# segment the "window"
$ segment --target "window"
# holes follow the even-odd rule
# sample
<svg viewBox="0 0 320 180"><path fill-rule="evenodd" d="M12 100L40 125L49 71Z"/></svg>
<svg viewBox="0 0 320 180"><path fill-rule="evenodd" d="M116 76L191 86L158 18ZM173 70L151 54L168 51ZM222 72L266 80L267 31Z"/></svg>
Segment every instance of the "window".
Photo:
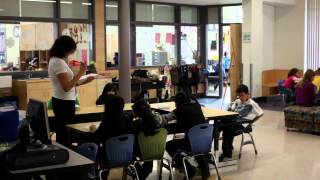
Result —
<svg viewBox="0 0 320 180"><path fill-rule="evenodd" d="M242 23L243 21L243 13L242 6L224 6L222 9L222 20L224 24L235 23Z"/></svg>
<svg viewBox="0 0 320 180"><path fill-rule="evenodd" d="M174 22L174 6L167 5L153 4L141 3L137 3L136 6L136 21L151 22L165 22L169 23Z"/></svg>
<svg viewBox="0 0 320 180"><path fill-rule="evenodd" d="M168 64L172 65L176 63L177 59L176 50L176 41L175 28L174 26L160 25L152 25L148 26L136 26L136 66L158 66Z"/></svg>
<svg viewBox="0 0 320 180"><path fill-rule="evenodd" d="M92 16L90 15L92 6L91 0L61 0L61 18L81 19L88 19Z"/></svg>
<svg viewBox="0 0 320 180"><path fill-rule="evenodd" d="M118 26L116 25L107 25L106 28L106 45L107 63L106 67L115 67L119 65L118 58L118 42L119 44L118 35Z"/></svg>
<svg viewBox="0 0 320 180"><path fill-rule="evenodd" d="M0 11L0 16L5 16L26 17L42 17L53 18L54 16L54 11L56 3L56 0L1 0Z"/></svg>
<svg viewBox="0 0 320 180"><path fill-rule="evenodd" d="M56 25L55 23L26 22L19 23L0 23L0 71L15 71L19 70L23 71L28 69L31 70L43 70L47 69L47 64L49 57L48 51L51 47L53 43L57 36Z"/></svg>
<svg viewBox="0 0 320 180"><path fill-rule="evenodd" d="M197 26L181 26L181 64L193 64L200 63L199 55L200 56L198 49L198 31Z"/></svg>
<svg viewBox="0 0 320 180"><path fill-rule="evenodd" d="M117 2L113 2L107 1L106 4L106 18L107 22L109 20L118 20L118 4Z"/></svg>
<svg viewBox="0 0 320 180"><path fill-rule="evenodd" d="M91 25L87 24L67 23L61 23L61 34L70 36L74 39L77 44L77 50L70 57L69 55L69 60L76 60L86 62L88 65L90 60L92 60L92 29Z"/></svg>
<svg viewBox="0 0 320 180"><path fill-rule="evenodd" d="M181 23L185 23L196 24L198 23L198 13L197 8L193 7L186 7L182 6L181 9Z"/></svg>
<svg viewBox="0 0 320 180"><path fill-rule="evenodd" d="M208 8L208 24L218 24L219 22L219 8L215 7L211 8Z"/></svg>

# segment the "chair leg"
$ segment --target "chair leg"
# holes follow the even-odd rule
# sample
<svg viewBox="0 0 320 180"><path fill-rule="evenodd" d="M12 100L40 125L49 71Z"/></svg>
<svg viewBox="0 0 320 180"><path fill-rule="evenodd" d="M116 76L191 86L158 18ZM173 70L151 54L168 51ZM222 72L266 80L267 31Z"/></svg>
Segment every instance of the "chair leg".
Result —
<svg viewBox="0 0 320 180"><path fill-rule="evenodd" d="M216 161L215 156L211 154L211 157L212 155L214 165L218 179L218 180L222 180L221 179L218 169Z"/></svg>
<svg viewBox="0 0 320 180"><path fill-rule="evenodd" d="M163 165L163 161L161 158L159 168L159 180L163 179L162 178L162 171Z"/></svg>
<svg viewBox="0 0 320 180"><path fill-rule="evenodd" d="M189 180L188 174L185 161L186 161L186 157L183 157L183 164L186 177L186 180Z"/></svg>
<svg viewBox="0 0 320 180"><path fill-rule="evenodd" d="M99 180L102 180L102 173L108 171L108 169L102 169L104 170L99 170Z"/></svg>
<svg viewBox="0 0 320 180"><path fill-rule="evenodd" d="M134 165L130 165L130 167L132 167L136 176L136 180L140 180L139 179L138 173Z"/></svg>
<svg viewBox="0 0 320 180"><path fill-rule="evenodd" d="M173 171L172 164L169 160L168 162L170 170L170 174L171 180L174 180L174 176Z"/></svg>
<svg viewBox="0 0 320 180"><path fill-rule="evenodd" d="M256 156L258 153L254 140L254 139L251 133L247 133L250 135L252 143L254 147L255 152Z"/></svg>
<svg viewBox="0 0 320 180"><path fill-rule="evenodd" d="M244 141L244 134L242 132L241 136L242 135L241 139L242 137L241 142L239 154L239 159L241 159L242 147L243 149Z"/></svg>
<svg viewBox="0 0 320 180"><path fill-rule="evenodd" d="M125 171L127 171L126 167L123 167L123 169L122 180L126 180L127 178L127 172Z"/></svg>

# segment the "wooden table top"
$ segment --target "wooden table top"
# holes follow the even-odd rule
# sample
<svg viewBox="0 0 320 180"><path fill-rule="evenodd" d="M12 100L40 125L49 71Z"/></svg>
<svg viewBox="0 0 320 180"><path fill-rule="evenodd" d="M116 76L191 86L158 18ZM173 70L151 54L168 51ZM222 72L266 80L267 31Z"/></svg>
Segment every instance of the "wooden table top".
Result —
<svg viewBox="0 0 320 180"><path fill-rule="evenodd" d="M104 111L104 105L97 105L99 106L85 107L81 107L75 111L76 115L88 114L103 113ZM124 111L131 111L132 109L132 107L130 107L134 104L132 103L127 103L126 105L125 103ZM48 117L54 117L54 115L53 110L48 110Z"/></svg>
<svg viewBox="0 0 320 180"><path fill-rule="evenodd" d="M219 117L236 116L239 114L238 113L222 110L215 109L206 107L202 107L202 110L204 114L205 118L209 119L213 119ZM101 122L99 121L97 122L80 123L74 124L72 124L66 125L70 128L83 132L90 132L90 128L89 130L90 125L94 125L99 126ZM151 108L170 112L174 110L175 108L175 103L173 102L163 102L165 103L160 103L150 104ZM125 105L125 110L127 107L127 110L131 110L132 103Z"/></svg>

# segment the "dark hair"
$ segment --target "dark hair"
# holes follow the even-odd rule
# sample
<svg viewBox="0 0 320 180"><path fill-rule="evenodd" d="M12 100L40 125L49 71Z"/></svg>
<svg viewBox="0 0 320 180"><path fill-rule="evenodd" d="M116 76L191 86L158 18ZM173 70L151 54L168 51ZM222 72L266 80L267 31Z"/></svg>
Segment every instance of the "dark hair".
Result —
<svg viewBox="0 0 320 180"><path fill-rule="evenodd" d="M320 75L320 68L319 68L315 71L315 75L318 75L316 76Z"/></svg>
<svg viewBox="0 0 320 180"><path fill-rule="evenodd" d="M114 95L110 95L106 97L105 102L105 113L111 115L115 114L119 114L123 112L124 105L124 101L122 97Z"/></svg>
<svg viewBox="0 0 320 180"><path fill-rule="evenodd" d="M69 36L64 36L66 35L62 36L61 36L55 40L55 41L49 52L49 56L52 57L65 58L67 54L68 53L72 51L76 50L77 46L75 41Z"/></svg>
<svg viewBox="0 0 320 180"><path fill-rule="evenodd" d="M242 84L238 86L236 90L236 93L243 93L248 94L249 92L249 90L247 86L243 84Z"/></svg>
<svg viewBox="0 0 320 180"><path fill-rule="evenodd" d="M180 92L176 94L174 99L176 106L179 106L185 104L190 103L190 97L185 94L181 92Z"/></svg>
<svg viewBox="0 0 320 180"><path fill-rule="evenodd" d="M108 95L109 92L114 91L116 95L117 93L117 88L111 83L107 83L104 87L102 94L103 95L105 96Z"/></svg>
<svg viewBox="0 0 320 180"><path fill-rule="evenodd" d="M290 77L294 75L298 72L299 72L299 69L295 68L293 68L288 72L288 76L286 77Z"/></svg>
<svg viewBox="0 0 320 180"><path fill-rule="evenodd" d="M132 107L133 111L138 114L141 121L141 126L140 128L143 133L147 136L153 135L157 132L155 131L158 127L158 123L156 119L155 120L155 115L153 114L149 105L144 99L137 99Z"/></svg>
<svg viewBox="0 0 320 180"><path fill-rule="evenodd" d="M301 87L303 86L305 82L310 82L312 81L312 77L316 76L315 75L315 73L312 69L308 69L305 73L303 78L297 85L297 87Z"/></svg>

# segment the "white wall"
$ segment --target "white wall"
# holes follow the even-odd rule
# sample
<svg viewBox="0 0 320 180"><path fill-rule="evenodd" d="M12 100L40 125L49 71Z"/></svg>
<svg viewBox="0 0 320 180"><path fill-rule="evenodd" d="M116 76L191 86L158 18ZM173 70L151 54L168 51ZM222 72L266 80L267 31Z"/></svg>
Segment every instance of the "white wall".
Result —
<svg viewBox="0 0 320 180"><path fill-rule="evenodd" d="M275 47L274 49L275 41L275 7L268 5L265 4L263 7L263 66L262 70L273 69L274 69L275 65Z"/></svg>
<svg viewBox="0 0 320 180"><path fill-rule="evenodd" d="M305 0L297 0L295 6L282 6L276 7L276 11L275 34L275 68L280 69L289 69L293 67L297 67L298 68L303 69L304 65L304 28L305 6Z"/></svg>

